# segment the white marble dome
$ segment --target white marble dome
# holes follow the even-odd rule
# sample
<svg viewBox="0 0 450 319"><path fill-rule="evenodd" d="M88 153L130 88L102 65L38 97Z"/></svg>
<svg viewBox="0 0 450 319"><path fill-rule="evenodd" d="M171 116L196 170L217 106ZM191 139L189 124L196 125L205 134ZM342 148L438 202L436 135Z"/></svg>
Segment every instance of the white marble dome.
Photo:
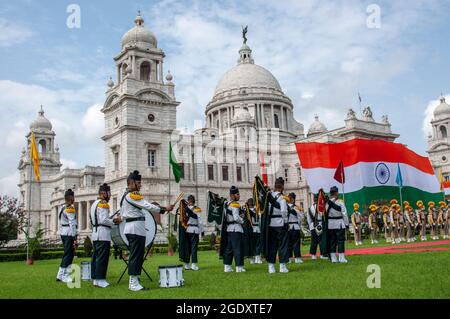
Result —
<svg viewBox="0 0 450 319"><path fill-rule="evenodd" d="M44 116L44 113L42 105L41 104L41 108L39 112L38 111L38 116L30 125L30 130L33 131L44 130L51 131L52 129L52 125L50 121Z"/></svg>
<svg viewBox="0 0 450 319"><path fill-rule="evenodd" d="M327 132L327 128L326 127L323 123L319 121L319 118L316 114L315 119L315 120L311 125L308 131L308 135L313 135L322 133Z"/></svg>
<svg viewBox="0 0 450 319"><path fill-rule="evenodd" d="M280 91L282 91L279 83L270 71L258 65L251 63L241 63L232 68L224 74L218 83L215 90L215 94L233 89L246 88L258 88L260 87L274 89Z"/></svg>
<svg viewBox="0 0 450 319"><path fill-rule="evenodd" d="M433 113L435 119L442 119L448 117L450 117L450 105L446 103L446 101L444 97L443 96L440 100L440 104L436 107Z"/></svg>
<svg viewBox="0 0 450 319"><path fill-rule="evenodd" d="M124 34L121 41L122 45L122 49L129 45L135 45L143 49L157 48L157 41L155 35L149 30L144 27L144 21L142 17L138 15L135 20L135 26Z"/></svg>

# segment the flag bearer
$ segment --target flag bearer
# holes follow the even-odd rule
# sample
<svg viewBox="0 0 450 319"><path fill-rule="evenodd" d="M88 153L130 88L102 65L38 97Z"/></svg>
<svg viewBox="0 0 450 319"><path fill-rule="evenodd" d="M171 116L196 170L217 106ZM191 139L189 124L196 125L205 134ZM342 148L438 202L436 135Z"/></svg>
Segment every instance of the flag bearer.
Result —
<svg viewBox="0 0 450 319"><path fill-rule="evenodd" d="M70 189L66 190L64 197L65 199L65 204L61 208L58 216L60 225L59 230L64 250L64 252L57 275L56 280L64 282L71 282L72 280L68 272L68 267L72 264L77 243L77 213L74 206L74 192Z"/></svg>
<svg viewBox="0 0 450 319"><path fill-rule="evenodd" d="M225 212L224 220L227 225L226 231L227 240L223 255L224 272L231 272L233 271L232 267L233 257L236 265L236 272L245 272L244 266L243 243L243 231L244 215L239 203L240 197L239 189L235 186L230 187L230 201L226 202L224 208L224 214Z"/></svg>
<svg viewBox="0 0 450 319"><path fill-rule="evenodd" d="M288 255L290 259L293 253L295 259L295 263L303 263L301 256L301 222L304 216L304 214L301 208L295 205L296 196L293 192L288 195L286 199L288 203L288 230L287 234L288 238Z"/></svg>
<svg viewBox="0 0 450 319"><path fill-rule="evenodd" d="M432 240L434 240L438 239L437 232L437 223L435 203L433 201L429 201L431 202L428 202L428 215L427 217L428 223L430 226L430 233Z"/></svg>
<svg viewBox="0 0 450 319"><path fill-rule="evenodd" d="M423 201L420 200L416 202L417 208L418 206L417 213L417 221L420 228L420 231L421 241L426 241L427 239L426 228L427 230L427 225L426 210Z"/></svg>
<svg viewBox="0 0 450 319"><path fill-rule="evenodd" d="M186 210L188 217L186 233L186 240L188 248L184 267L186 270L190 269L195 270L199 270L198 264L198 255L197 253L198 249L199 237L203 230L203 225L201 217L201 208L195 205L196 200L194 195L189 195L187 199L188 205Z"/></svg>
<svg viewBox="0 0 450 319"><path fill-rule="evenodd" d="M439 237L439 235L443 237L443 238L445 237L444 230L445 225L444 224L444 215L446 208L446 204L444 201L440 201L439 204L440 205L437 216L437 223L438 233L436 234L437 240Z"/></svg>
<svg viewBox="0 0 450 319"><path fill-rule="evenodd" d="M362 219L361 215L359 211L359 204L354 202L353 207L354 211L351 216L352 225L354 230L355 245L362 245L362 229L361 225L362 223Z"/></svg>
<svg viewBox="0 0 450 319"><path fill-rule="evenodd" d="M326 204L326 209L328 217L328 232L330 244L330 253L331 261L334 263L338 262L342 263L346 263L348 262L345 257L345 233L346 229L349 225L347 213L345 206L342 200L338 199L338 188L335 186L331 187L329 192L330 196ZM337 250L339 258L336 257L336 250Z"/></svg>
<svg viewBox="0 0 450 319"><path fill-rule="evenodd" d="M269 197L269 204L268 204L270 220L268 232L268 254L267 252L268 269L269 273L276 273L275 266L277 254L278 253L280 264L280 273L287 273L288 271L286 264L289 258L287 248L287 227L288 209L286 201L282 195L284 188L284 179L280 177L275 180L274 191L270 192Z"/></svg>
<svg viewBox="0 0 450 319"><path fill-rule="evenodd" d="M250 263L262 264L261 255L261 239L260 224L259 226L260 221L260 217L256 210L254 206L254 201L252 197L247 200L247 205L250 212L252 226L251 245L250 245L252 250L251 252L252 258L250 259Z"/></svg>
<svg viewBox="0 0 450 319"><path fill-rule="evenodd" d="M328 259L328 257L324 256L323 257L325 249L324 244L322 240L322 233L323 229L322 220L322 214L318 212L317 207L318 194L314 194L314 202L312 206L308 209L308 213L306 214L308 226L311 234L311 239L310 252L312 261L317 259L316 252L317 254L317 246L320 245L320 249L321 259Z"/></svg>
<svg viewBox="0 0 450 319"><path fill-rule="evenodd" d="M115 222L118 223L121 221L120 216L113 219L110 216L110 208L108 202L110 198L110 187L105 183L99 186L99 197L93 204L91 207L90 215L90 220L92 228L92 234L91 236L93 244L93 251L91 265L91 276L94 286L102 288L106 288L109 284L106 280L107 271L110 253L111 232L111 228Z"/></svg>
<svg viewBox="0 0 450 319"><path fill-rule="evenodd" d="M378 227L377 212L378 208L375 204L371 204L369 207L369 218L368 222L370 230L371 236L371 244L379 243L378 242Z"/></svg>
<svg viewBox="0 0 450 319"><path fill-rule="evenodd" d="M129 253L130 253L128 265L129 283L129 290L133 291L148 290L140 284L139 277L141 273L144 260L146 236L145 219L145 215L142 211L142 209L146 210L152 213L158 213L162 214L173 209L173 205L169 205L162 207L150 203L146 201L140 192L141 186L141 175L135 170L128 175L127 182L128 187L121 201L121 216L125 222L124 233L129 243Z"/></svg>
<svg viewBox="0 0 450 319"><path fill-rule="evenodd" d="M391 225L390 216L389 214L390 210L388 206L386 205L384 205L382 209L383 215L383 222L385 234L385 239L387 243L391 242L392 241L391 234Z"/></svg>

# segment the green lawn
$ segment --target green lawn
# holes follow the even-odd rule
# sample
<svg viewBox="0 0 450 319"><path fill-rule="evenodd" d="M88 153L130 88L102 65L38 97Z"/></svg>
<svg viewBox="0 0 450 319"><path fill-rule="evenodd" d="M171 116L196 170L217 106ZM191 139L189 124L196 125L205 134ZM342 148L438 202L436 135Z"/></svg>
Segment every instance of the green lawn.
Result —
<svg viewBox="0 0 450 319"><path fill-rule="evenodd" d="M290 273L286 274L275 273L270 276L267 272L267 265L246 265L247 273L224 273L222 263L214 251L199 252L199 256L201 271L184 271L185 287L166 289L158 287L157 266L178 263L178 258L161 255L156 255L147 260L145 264L153 279L152 283L143 275L143 282L151 291L133 293L128 291L128 277L124 276L121 283L117 285L116 282L123 268L123 261L111 259L108 278L113 285L106 289L94 288L90 282L82 282L81 289L69 289L65 284L56 282L55 277L60 260L36 261L33 266L28 266L23 262L8 262L0 263L0 298L393 298L450 298L450 277L448 273L450 261L450 252L435 252L350 256L348 264L332 264L328 261L322 260L311 261L308 257L302 265L289 264ZM369 264L378 264L381 268L381 289L368 289L365 281L369 275L366 271ZM77 264L86 259L76 259ZM303 247L304 252L309 247Z"/></svg>

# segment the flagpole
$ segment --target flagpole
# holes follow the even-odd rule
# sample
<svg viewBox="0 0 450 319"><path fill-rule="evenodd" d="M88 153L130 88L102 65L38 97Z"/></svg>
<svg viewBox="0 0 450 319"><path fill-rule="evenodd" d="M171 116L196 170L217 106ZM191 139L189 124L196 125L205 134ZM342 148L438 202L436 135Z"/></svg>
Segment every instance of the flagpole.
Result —
<svg viewBox="0 0 450 319"><path fill-rule="evenodd" d="M30 148L29 152L30 158L30 170L29 174L30 180L29 179L28 199L28 203L27 232L26 236L27 244L27 251L26 255L28 261L29 257L29 245L30 225L30 221L31 201L32 197L31 193L32 189L33 171L33 162L31 149L32 145L30 142Z"/></svg>
<svg viewBox="0 0 450 319"><path fill-rule="evenodd" d="M169 142L169 161L168 170L169 168L168 177L168 205L170 205L171 193L171 166L170 162L171 152L171 142ZM170 213L168 219L169 232L169 236L171 236L171 220Z"/></svg>
<svg viewBox="0 0 450 319"><path fill-rule="evenodd" d="M402 192L402 188L403 187L399 186L400 200L401 211L403 212L403 207Z"/></svg>

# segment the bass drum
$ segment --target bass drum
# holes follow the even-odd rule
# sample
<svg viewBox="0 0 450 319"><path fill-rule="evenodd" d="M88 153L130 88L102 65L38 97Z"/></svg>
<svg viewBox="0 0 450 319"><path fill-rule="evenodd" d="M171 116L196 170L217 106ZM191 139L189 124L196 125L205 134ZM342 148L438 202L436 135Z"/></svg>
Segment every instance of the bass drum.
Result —
<svg viewBox="0 0 450 319"><path fill-rule="evenodd" d="M146 238L145 247L150 249L156 236L157 227L155 219L149 211L142 209L142 211L145 216L145 220ZM113 225L111 229L111 238L114 245L121 249L126 250L128 249L129 243L124 233L125 223L124 221L117 225ZM119 214L120 210L115 213Z"/></svg>

